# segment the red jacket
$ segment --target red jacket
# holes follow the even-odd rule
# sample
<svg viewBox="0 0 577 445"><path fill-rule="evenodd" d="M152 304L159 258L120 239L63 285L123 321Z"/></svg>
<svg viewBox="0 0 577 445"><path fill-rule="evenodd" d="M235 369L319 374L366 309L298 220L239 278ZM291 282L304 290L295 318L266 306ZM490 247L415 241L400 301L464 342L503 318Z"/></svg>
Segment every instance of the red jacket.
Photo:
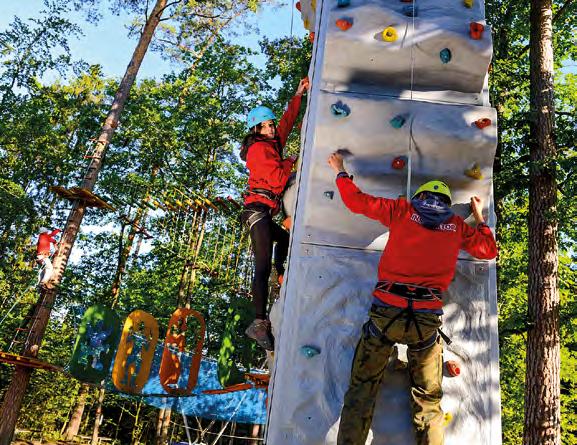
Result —
<svg viewBox="0 0 577 445"><path fill-rule="evenodd" d="M62 231L60 229L56 229L49 233L43 233L39 234L39 237L37 245L37 254L43 254L50 255L51 243L56 244L57 242L53 237Z"/></svg>
<svg viewBox="0 0 577 445"><path fill-rule="evenodd" d="M459 250L464 250L478 259L494 259L497 254L496 242L489 227L483 224L473 228L466 224L461 217L454 215L437 229L431 230L421 225L419 216L411 204L405 198L391 199L374 197L360 191L349 177L337 178L337 183L343 203L354 213L359 213L378 221L390 229L389 238L380 260L378 272L379 281L391 281L446 290L454 276ZM373 295L378 298L378 290Z"/></svg>
<svg viewBox="0 0 577 445"><path fill-rule="evenodd" d="M250 146L247 153L246 164L249 171L248 186L249 190L258 188L268 190L277 195L282 194L290 175L293 165L293 161L282 158L282 153L277 150L274 140L269 141L259 141ZM277 140L280 145L281 151L284 147L298 115L301 103L301 96L294 96L291 100L276 129ZM262 203L274 209L278 207L278 203L260 195L249 193L244 201L245 205L252 203Z"/></svg>

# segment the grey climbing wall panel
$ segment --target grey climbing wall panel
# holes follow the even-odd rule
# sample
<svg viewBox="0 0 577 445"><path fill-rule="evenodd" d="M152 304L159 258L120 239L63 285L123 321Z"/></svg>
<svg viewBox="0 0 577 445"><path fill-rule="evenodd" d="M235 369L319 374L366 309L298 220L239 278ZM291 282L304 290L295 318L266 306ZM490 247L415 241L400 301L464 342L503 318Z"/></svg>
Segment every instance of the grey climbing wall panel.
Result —
<svg viewBox="0 0 577 445"><path fill-rule="evenodd" d="M277 445L335 444L341 407L347 386L354 349L371 303L378 260L387 239L387 228L362 216L350 213L341 201L326 159L332 151L343 150L347 168L361 189L374 195L394 198L415 190L419 184L434 178L444 178L453 191L454 210L466 219L469 215L468 201L473 194L485 198L485 215L490 226L495 226L492 205L492 166L497 141L496 112L487 104L486 75L491 55L490 31L486 28L477 41L469 35L470 22L484 25L484 3L475 0L469 9L461 0L373 1L351 1L347 7L337 7L337 0L301 1L303 20L316 35L309 77L313 80L303 130L302 158L295 190L290 191L295 209L288 270L281 297L273 307L271 318L277 342L269 402L267 443ZM444 329L454 343L445 347L444 360L457 360L461 369L460 377L444 378L443 408L447 414L446 444L490 445L501 443L495 263L475 260L461 251L455 277L445 299ZM414 443L409 405L405 351L400 346L391 362L380 391L368 444L410 445ZM398 38L393 43L382 40L382 31L394 26ZM316 347L321 353L308 359L300 350L304 345ZM352 24L345 32L335 24L341 18ZM405 15L407 6L417 10L415 18ZM451 56L442 60L439 53L446 48Z"/></svg>

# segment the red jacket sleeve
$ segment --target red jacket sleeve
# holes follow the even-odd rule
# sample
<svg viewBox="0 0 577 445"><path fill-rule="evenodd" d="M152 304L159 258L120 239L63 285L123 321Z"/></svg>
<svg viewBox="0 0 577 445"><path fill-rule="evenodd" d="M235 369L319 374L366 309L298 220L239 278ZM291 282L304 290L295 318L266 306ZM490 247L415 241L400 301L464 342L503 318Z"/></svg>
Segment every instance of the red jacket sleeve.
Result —
<svg viewBox="0 0 577 445"><path fill-rule="evenodd" d="M62 231L59 229L54 229L50 234L49 232L49 236L52 237L56 235Z"/></svg>
<svg viewBox="0 0 577 445"><path fill-rule="evenodd" d="M381 223L386 226L390 226L392 221L397 201L391 199L376 197L363 193L353 182L349 177L339 177L336 181L341 197L344 203L349 210L354 213L362 214Z"/></svg>
<svg viewBox="0 0 577 445"><path fill-rule="evenodd" d="M284 113L278 124L277 129L277 133L281 146L284 147L291 131L294 125L299 113L301 102L302 96L294 96L289 103L287 109Z"/></svg>
<svg viewBox="0 0 577 445"><path fill-rule="evenodd" d="M250 176L256 179L264 180L276 192L283 190L287 182L292 168L292 161L288 159L283 161L280 156L270 144L265 142L257 142L248 149L246 164L250 172Z"/></svg>
<svg viewBox="0 0 577 445"><path fill-rule="evenodd" d="M495 239L492 232L488 226L484 224L479 225L475 228L471 227L463 222L462 225L462 232L463 236L461 244L461 248L476 258L489 260L495 258L498 252Z"/></svg>

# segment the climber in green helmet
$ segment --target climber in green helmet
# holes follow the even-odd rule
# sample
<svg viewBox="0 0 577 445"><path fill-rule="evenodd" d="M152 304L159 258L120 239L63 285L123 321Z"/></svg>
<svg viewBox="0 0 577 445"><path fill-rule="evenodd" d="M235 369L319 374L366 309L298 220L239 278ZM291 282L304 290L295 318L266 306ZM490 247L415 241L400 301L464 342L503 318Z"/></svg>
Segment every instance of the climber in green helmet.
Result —
<svg viewBox="0 0 577 445"><path fill-rule="evenodd" d="M442 445L444 441L443 412L440 405L442 394L442 347L439 336L443 306L443 296L454 276L459 250L463 250L480 259L493 259L497 254L497 247L491 229L484 223L482 199L472 196L470 203L477 227L469 227L461 217L454 214L451 208L452 196L447 184L439 180L430 181L420 186L409 201L405 198L391 199L376 197L363 193L353 182L344 167L342 155L334 152L327 161L337 175L336 182L343 202L349 210L376 220L389 228L389 237L379 263L377 283L373 292L373 302L354 356L349 387L344 399L337 441L337 445L364 445L371 425L376 396L389 358L396 343L406 344L411 386L410 392L413 421L418 445Z"/></svg>

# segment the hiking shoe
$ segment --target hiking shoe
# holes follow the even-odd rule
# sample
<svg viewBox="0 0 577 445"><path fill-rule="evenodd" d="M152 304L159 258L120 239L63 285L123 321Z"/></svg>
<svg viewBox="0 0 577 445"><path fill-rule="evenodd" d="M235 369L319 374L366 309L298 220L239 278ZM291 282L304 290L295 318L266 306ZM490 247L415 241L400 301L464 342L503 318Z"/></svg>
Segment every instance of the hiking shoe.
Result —
<svg viewBox="0 0 577 445"><path fill-rule="evenodd" d="M245 331L245 333L248 337L253 339L264 349L270 351L274 351L274 338L270 330L270 322L266 320L255 319L251 324Z"/></svg>

